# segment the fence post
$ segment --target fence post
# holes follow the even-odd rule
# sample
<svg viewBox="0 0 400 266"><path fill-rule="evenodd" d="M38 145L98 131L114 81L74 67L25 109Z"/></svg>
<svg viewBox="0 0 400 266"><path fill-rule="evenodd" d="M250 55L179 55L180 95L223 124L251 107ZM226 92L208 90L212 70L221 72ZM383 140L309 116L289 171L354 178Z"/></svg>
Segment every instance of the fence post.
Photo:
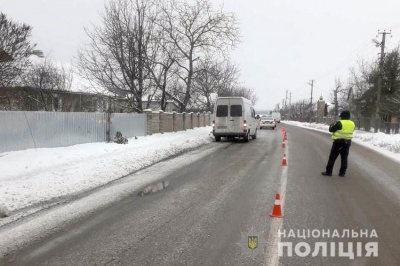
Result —
<svg viewBox="0 0 400 266"><path fill-rule="evenodd" d="M369 132L371 128L372 120L372 118L367 118L369 119L365 119L365 128L364 126L365 130L365 131Z"/></svg>
<svg viewBox="0 0 400 266"><path fill-rule="evenodd" d="M182 121L183 119L182 130L185 131L186 131L186 122L187 116L186 112L183 112L182 115L183 116Z"/></svg>
<svg viewBox="0 0 400 266"><path fill-rule="evenodd" d="M399 132L399 127L398 118L395 116L394 115L391 119L391 125L393 134L398 134Z"/></svg>
<svg viewBox="0 0 400 266"><path fill-rule="evenodd" d="M111 108L108 108L107 112L106 125L106 140L107 142L111 142L111 117L112 113L111 112Z"/></svg>
<svg viewBox="0 0 400 266"><path fill-rule="evenodd" d="M146 115L147 119L147 122L146 135L152 135L152 111L151 109L147 109L143 111Z"/></svg>
<svg viewBox="0 0 400 266"><path fill-rule="evenodd" d="M172 131L175 132L176 132L176 124L175 126L176 122L176 111L173 111L172 114Z"/></svg>
<svg viewBox="0 0 400 266"><path fill-rule="evenodd" d="M159 131L162 135L164 132L164 112L161 110L159 110Z"/></svg>

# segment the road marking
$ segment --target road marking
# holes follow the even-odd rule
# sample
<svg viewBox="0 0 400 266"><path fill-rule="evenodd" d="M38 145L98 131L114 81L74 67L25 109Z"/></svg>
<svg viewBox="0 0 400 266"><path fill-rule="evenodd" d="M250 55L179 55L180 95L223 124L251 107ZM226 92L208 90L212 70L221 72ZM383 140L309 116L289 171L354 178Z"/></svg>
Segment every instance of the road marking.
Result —
<svg viewBox="0 0 400 266"><path fill-rule="evenodd" d="M264 260L264 265L271 266L275 265L279 265L278 244L280 242L281 238L278 232L282 227L283 223L283 219L277 219L272 218L270 226L269 234L267 240L268 244L266 254ZM287 181L287 177L288 167L282 167L281 180L281 184L279 190L281 197L281 201L282 205L281 206L283 214L284 214L286 194ZM290 157L289 156L289 152L287 147L286 150L286 158Z"/></svg>

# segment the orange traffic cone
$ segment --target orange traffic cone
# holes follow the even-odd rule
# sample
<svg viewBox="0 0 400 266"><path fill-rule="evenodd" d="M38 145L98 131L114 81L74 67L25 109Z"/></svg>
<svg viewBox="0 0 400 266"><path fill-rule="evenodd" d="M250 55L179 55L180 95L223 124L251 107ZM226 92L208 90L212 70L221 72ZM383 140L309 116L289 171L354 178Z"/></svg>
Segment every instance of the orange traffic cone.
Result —
<svg viewBox="0 0 400 266"><path fill-rule="evenodd" d="M287 141L287 137L286 132L285 132L283 141Z"/></svg>
<svg viewBox="0 0 400 266"><path fill-rule="evenodd" d="M283 157L282 162L282 166L287 166L286 154L284 154Z"/></svg>
<svg viewBox="0 0 400 266"><path fill-rule="evenodd" d="M270 215L272 217L278 218L282 218L285 216L282 214L281 207L280 196L278 192L276 195L274 204L272 212Z"/></svg>
<svg viewBox="0 0 400 266"><path fill-rule="evenodd" d="M283 140L282 144L282 148L285 148L285 142Z"/></svg>

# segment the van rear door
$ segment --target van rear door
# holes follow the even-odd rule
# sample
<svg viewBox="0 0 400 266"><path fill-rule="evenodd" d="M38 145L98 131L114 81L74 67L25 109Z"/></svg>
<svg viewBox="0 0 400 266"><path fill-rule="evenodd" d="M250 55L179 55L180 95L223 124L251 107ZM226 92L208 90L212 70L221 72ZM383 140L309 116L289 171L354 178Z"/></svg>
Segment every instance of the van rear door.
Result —
<svg viewBox="0 0 400 266"><path fill-rule="evenodd" d="M239 98L235 99L234 97L233 99L229 99L229 121L228 128L229 132L242 133L243 131L243 113L244 111L243 100Z"/></svg>
<svg viewBox="0 0 400 266"><path fill-rule="evenodd" d="M219 133L226 133L228 132L229 112L229 99L218 99L216 105L215 131Z"/></svg>

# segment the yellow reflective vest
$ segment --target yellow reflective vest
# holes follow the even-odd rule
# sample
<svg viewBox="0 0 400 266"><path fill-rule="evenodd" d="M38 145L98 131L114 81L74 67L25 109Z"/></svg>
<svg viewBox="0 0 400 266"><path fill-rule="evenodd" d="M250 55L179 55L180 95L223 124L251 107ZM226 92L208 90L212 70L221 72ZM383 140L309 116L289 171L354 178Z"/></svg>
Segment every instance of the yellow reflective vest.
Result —
<svg viewBox="0 0 400 266"><path fill-rule="evenodd" d="M351 140L353 136L354 128L355 130L355 125L353 121L349 120L340 120L340 121L342 125L342 129L340 130L338 130L332 134L332 138L333 140L340 139L344 139Z"/></svg>

